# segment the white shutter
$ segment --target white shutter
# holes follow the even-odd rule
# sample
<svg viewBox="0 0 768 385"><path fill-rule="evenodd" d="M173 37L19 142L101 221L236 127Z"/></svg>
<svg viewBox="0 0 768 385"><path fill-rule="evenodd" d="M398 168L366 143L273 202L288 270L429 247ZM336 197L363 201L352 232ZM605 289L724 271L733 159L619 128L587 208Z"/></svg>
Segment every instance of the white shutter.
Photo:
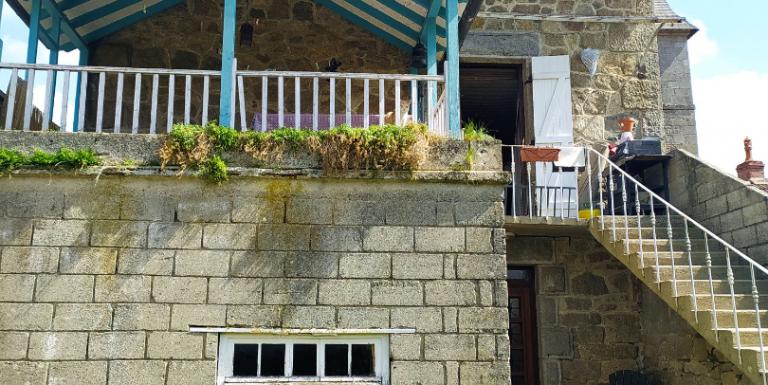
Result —
<svg viewBox="0 0 768 385"><path fill-rule="evenodd" d="M572 103L570 76L570 58L566 56L553 56L549 57L532 57L534 138L537 146L573 146L573 126ZM551 163L536 163L536 199L541 215L548 216L555 216L576 217L578 208L577 185L577 176L575 172L561 172Z"/></svg>

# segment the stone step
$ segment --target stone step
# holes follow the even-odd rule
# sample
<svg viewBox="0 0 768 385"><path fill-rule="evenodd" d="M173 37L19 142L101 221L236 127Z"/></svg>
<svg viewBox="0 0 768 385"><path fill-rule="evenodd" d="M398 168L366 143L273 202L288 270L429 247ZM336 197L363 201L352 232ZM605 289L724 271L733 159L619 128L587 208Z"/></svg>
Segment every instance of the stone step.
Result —
<svg viewBox="0 0 768 385"><path fill-rule="evenodd" d="M765 369L768 365L768 348L761 350L760 346L747 346L742 344L742 348L740 351L740 355L742 359L741 368L746 368L750 369L755 373L763 373L763 377L767 373Z"/></svg>
<svg viewBox="0 0 768 385"><path fill-rule="evenodd" d="M673 280L673 270L674 272L674 277L677 281L684 280L690 280L692 275L695 280L707 280L711 276L713 280L723 281L727 279L727 266L712 266L711 269L701 265L688 266L686 262L684 265L675 266L674 271L671 265L661 265L657 268L656 266L646 266L643 270L647 277L659 277L661 281ZM740 280L751 280L750 270L749 266L738 265L731 268L735 279Z"/></svg>
<svg viewBox="0 0 768 385"><path fill-rule="evenodd" d="M688 253L685 251L676 251L673 253L667 251L658 253L658 264L664 266L672 264L673 256L675 265L681 266L689 264ZM721 251L709 253L711 262L713 266L725 266L726 262L725 253ZM707 253L701 252L692 252L690 258L691 262L696 265L706 266ZM644 262L643 266L655 266L657 253L644 251L642 256ZM629 255L629 260L632 266L640 267L640 252ZM735 265L736 260L732 260Z"/></svg>
<svg viewBox="0 0 768 385"><path fill-rule="evenodd" d="M618 250L625 250L625 242L629 244L629 253L635 253L639 252L641 245L644 252L670 252L670 241L665 238L654 241L653 239L645 239L641 240L635 239L631 239L627 241L620 239L615 243ZM688 246L684 239L672 239L672 252L679 251L688 251ZM705 252L707 247L703 239L691 240L691 252ZM725 250L722 244L713 242L709 242L709 248L710 252L721 251ZM623 238L622 234L618 234L619 238ZM738 258L736 255L734 258Z"/></svg>
<svg viewBox="0 0 768 385"><path fill-rule="evenodd" d="M732 297L728 294L714 294L714 300L708 290L706 293L698 293L696 296L696 310L712 310L712 304L714 303L716 309L723 310L732 309ZM736 304L737 309L748 310L752 310L755 308L754 297L750 294L738 294L733 296L733 300ZM690 295L684 295L677 298L678 306L681 311L689 311L694 310L694 297ZM761 309L768 309L768 292L767 295L758 295L758 304Z"/></svg>
<svg viewBox="0 0 768 385"><path fill-rule="evenodd" d="M734 293L737 294L751 295L752 291L752 284L750 280L736 280L734 283ZM678 296L687 295L692 295L692 286L690 280L681 280L676 283L677 292ZM726 280L712 281L712 286L714 290L715 294L730 294L730 286ZM710 293L710 284L708 280L694 280L696 293ZM668 281L663 281L660 285L661 290L665 295L672 296L672 282ZM768 281L757 281L757 288L760 293L768 293Z"/></svg>
<svg viewBox="0 0 768 385"><path fill-rule="evenodd" d="M740 327L738 330L738 338L735 328L719 328L717 331L718 338L725 344L735 347L740 346L758 350L760 349L761 343L766 352L768 352L768 330L764 327L761 328L762 334L755 328ZM762 341L760 337L762 335Z"/></svg>
<svg viewBox="0 0 768 385"><path fill-rule="evenodd" d="M602 218L607 227L609 223L613 223L614 219L617 224L621 224L628 223L636 226L638 222L638 217L635 215L629 215L626 217L622 215L610 216L612 215L604 215ZM685 221L683 217L676 215L670 215L670 222L673 226L684 227ZM653 223L651 215L640 216L640 224L649 226ZM666 215L656 215L656 226L663 224L666 226L667 220ZM593 219L599 226L601 222L601 217Z"/></svg>
<svg viewBox="0 0 768 385"><path fill-rule="evenodd" d="M755 310L747 310L737 309L735 315L739 328L756 328L757 324L757 318ZM726 310L718 310L714 312L717 318L717 328L734 328L736 324L733 310L730 309ZM712 311L702 310L697 312L700 325L706 329L710 330L715 329L714 319L713 321ZM760 322L764 325L768 325L768 310L762 310L759 312L760 316Z"/></svg>

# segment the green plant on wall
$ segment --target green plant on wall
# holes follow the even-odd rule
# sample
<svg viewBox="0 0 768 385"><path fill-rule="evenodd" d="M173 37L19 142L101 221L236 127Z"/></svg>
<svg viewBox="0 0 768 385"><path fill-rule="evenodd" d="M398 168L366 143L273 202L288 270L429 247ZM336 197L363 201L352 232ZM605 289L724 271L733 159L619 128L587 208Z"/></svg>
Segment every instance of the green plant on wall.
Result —
<svg viewBox="0 0 768 385"><path fill-rule="evenodd" d="M85 167L99 165L101 160L92 149L72 149L64 147L55 152L50 152L37 149L30 154L14 149L0 148L0 172L11 171L22 167L56 169L80 169Z"/></svg>

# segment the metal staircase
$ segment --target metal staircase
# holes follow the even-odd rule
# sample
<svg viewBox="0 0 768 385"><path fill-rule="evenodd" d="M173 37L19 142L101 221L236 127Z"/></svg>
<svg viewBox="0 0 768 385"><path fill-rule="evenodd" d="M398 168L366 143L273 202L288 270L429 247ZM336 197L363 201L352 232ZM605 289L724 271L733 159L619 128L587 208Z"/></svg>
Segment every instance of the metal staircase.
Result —
<svg viewBox="0 0 768 385"><path fill-rule="evenodd" d="M530 197L516 208L513 200L512 214L534 217L534 213L548 213L554 220L567 218L579 220L571 212L574 206L587 206L601 211L603 215L589 220L589 228L594 237L637 277L671 307L713 346L729 359L755 384L768 385L768 346L768 269L738 250L659 196L609 160L606 156L590 148L584 148L584 163L576 168L576 185L559 186L560 192L569 189L576 190L575 200L560 198L543 200L535 194L542 188L531 183L531 163L519 168L529 172L524 176L514 175L512 188ZM529 184L521 189L513 183L527 178ZM564 173L561 167L552 163L552 174ZM533 208L544 204L553 206L549 209ZM525 213L525 206L532 207Z"/></svg>

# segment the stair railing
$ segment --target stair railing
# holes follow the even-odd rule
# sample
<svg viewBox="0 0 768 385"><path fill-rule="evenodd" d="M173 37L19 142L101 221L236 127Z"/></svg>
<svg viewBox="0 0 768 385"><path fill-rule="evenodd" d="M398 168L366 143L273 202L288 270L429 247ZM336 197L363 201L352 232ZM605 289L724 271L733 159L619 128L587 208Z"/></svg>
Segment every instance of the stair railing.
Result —
<svg viewBox="0 0 768 385"><path fill-rule="evenodd" d="M701 304L710 301L710 328L714 333L714 338L719 342L723 330L732 331L740 364L743 360L745 348L757 349L754 369L762 373L763 385L768 384L766 373L766 349L761 318L760 291L763 281L768 288L768 269L731 245L672 204L657 192L646 186L609 159L605 154L588 147L556 147L561 151L559 160L521 161L528 146L505 146L503 150L505 168L513 174L507 190L507 213L513 219L542 217L546 220L579 221L594 220L599 228L625 255L628 261L637 258L637 263L644 276L650 270L659 289L664 285L671 285L670 290L680 310L680 298L690 297L694 321L701 325L699 313L707 308ZM757 336L747 342L745 333L755 332L743 327L754 309ZM745 308L744 298L752 299L753 310ZM650 253L654 266L645 266ZM730 305L718 304L718 298L726 300ZM727 289L718 284L724 279L727 283ZM632 236L632 231L637 231L637 237ZM668 262L662 263L668 254Z"/></svg>

